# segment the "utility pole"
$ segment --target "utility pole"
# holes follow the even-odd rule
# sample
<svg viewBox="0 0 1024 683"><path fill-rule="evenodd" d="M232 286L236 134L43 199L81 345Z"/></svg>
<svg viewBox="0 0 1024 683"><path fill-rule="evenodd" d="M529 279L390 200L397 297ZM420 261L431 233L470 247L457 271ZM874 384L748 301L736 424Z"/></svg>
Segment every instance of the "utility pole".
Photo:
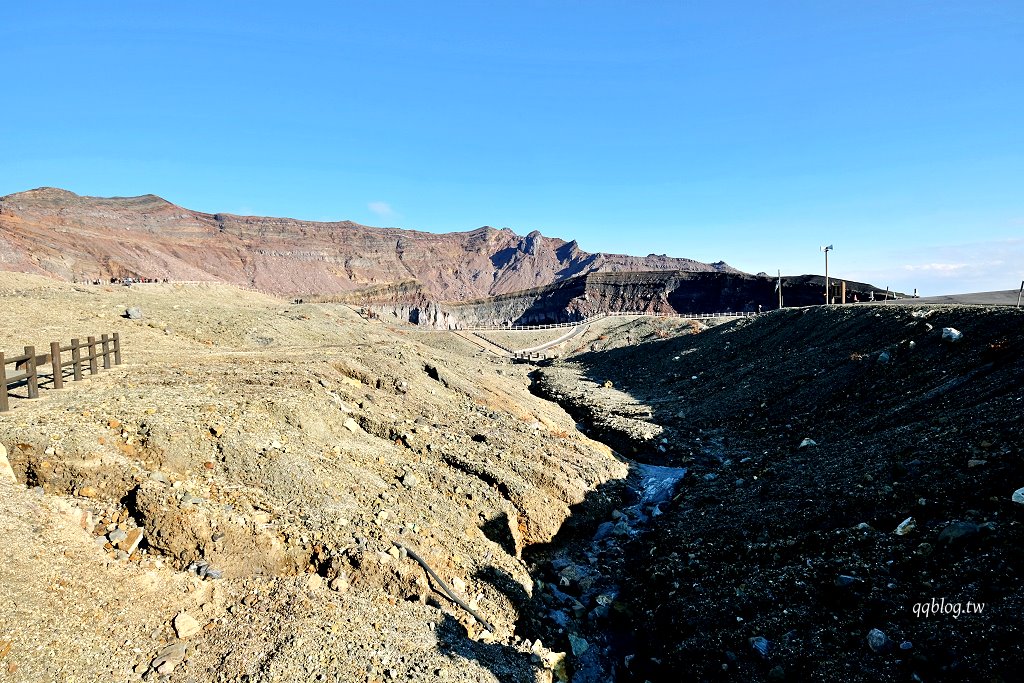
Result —
<svg viewBox="0 0 1024 683"><path fill-rule="evenodd" d="M1024 295L1024 281L1022 281L1020 291L1019 289L1017 304L1017 308L1020 308L1021 304L1021 298L1023 293Z"/></svg>
<svg viewBox="0 0 1024 683"><path fill-rule="evenodd" d="M833 250L833 246L831 245L820 247L820 250L824 252L825 256L825 305L829 304L829 293L830 287L828 271L828 257L829 251Z"/></svg>
<svg viewBox="0 0 1024 683"><path fill-rule="evenodd" d="M776 290L778 293L778 307L779 309L783 308L782 280L781 277L781 270L778 270L778 281L776 286ZM1021 284L1024 285L1024 283ZM1024 289L1024 287L1021 288Z"/></svg>

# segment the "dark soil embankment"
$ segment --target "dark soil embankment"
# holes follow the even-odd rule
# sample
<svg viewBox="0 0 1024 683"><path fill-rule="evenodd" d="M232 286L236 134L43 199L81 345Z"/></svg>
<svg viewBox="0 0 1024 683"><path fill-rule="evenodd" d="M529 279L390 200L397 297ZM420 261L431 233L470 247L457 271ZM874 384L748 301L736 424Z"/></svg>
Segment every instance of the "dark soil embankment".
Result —
<svg viewBox="0 0 1024 683"><path fill-rule="evenodd" d="M619 654L618 680L928 681L1019 680L1024 660L1024 588L1024 506L1010 501L1014 491L1024 485L1024 313L1010 309L876 305L786 310L680 338L580 356L573 362L541 371L538 384L602 437L638 460L690 467L681 489L628 560L617 583L624 588L612 611L628 616L640 638ZM941 339L944 326L964 333L957 343ZM983 612L967 614L969 603L984 604ZM921 604L948 612L926 615Z"/></svg>

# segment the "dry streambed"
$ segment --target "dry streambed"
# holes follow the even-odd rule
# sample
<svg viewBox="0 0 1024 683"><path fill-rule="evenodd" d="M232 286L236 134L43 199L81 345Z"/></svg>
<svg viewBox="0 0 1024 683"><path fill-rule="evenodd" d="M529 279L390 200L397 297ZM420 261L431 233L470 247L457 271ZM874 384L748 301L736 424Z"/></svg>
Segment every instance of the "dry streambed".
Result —
<svg viewBox="0 0 1024 683"><path fill-rule="evenodd" d="M621 564L594 557L620 591L603 635L623 635L603 641L619 680L846 681L1014 680L1024 662L1018 613L1024 604L1020 572L1024 527L1024 432L1020 424L1023 314L1016 310L961 307L893 307L880 305L789 310L631 349L580 355L574 362L543 370L536 385L544 394L563 402L585 427L636 458L689 468L680 488L645 535L625 547ZM572 597L587 594L587 586L560 575L557 552L540 570ZM590 568L591 536L580 534L569 562ZM598 516L599 501L593 497L594 524L614 521L615 509ZM585 637L590 616L585 611L569 626ZM967 603L986 606L966 616ZM932 605L947 605L947 612L922 610ZM956 328L963 336L943 335L944 328Z"/></svg>
<svg viewBox="0 0 1024 683"><path fill-rule="evenodd" d="M574 671L578 680L677 680L679 675L722 680L855 679L859 670L880 681L1008 676L1022 664L1018 636L1020 509L1009 493L1024 484L1020 458L1020 319L1007 312L859 308L789 311L676 338L663 328L598 330L576 361L542 370L530 394L527 368L491 358L454 336L390 329L329 305L297 305L230 289L162 287L137 290L64 286L25 276L0 275L0 296L15 318L35 322L32 331L0 330L3 349L120 329L128 364L36 401L17 400L0 425L18 484L3 483L4 562L0 569L0 622L0 671L19 682L72 676L85 680L551 681ZM943 591L953 595L984 594L993 611L972 623L910 620L907 605ZM493 630L444 598L395 541L419 554ZM965 339L955 346L938 338L945 325L959 326ZM576 428L645 464L632 467ZM899 536L893 529L910 515L917 527ZM120 314L139 306L144 318L127 323Z"/></svg>

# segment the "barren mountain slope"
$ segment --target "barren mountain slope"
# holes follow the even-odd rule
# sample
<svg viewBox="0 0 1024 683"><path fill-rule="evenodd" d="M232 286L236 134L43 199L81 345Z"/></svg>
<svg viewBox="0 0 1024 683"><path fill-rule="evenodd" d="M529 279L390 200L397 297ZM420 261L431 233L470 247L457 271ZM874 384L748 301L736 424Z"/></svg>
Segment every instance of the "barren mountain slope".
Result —
<svg viewBox="0 0 1024 683"><path fill-rule="evenodd" d="M0 525L0 678L6 681L163 679L154 669L174 665L170 680L225 681L330 680L544 681L558 668L558 656L513 632L520 608L534 588L518 552L524 544L549 540L588 491L626 471L605 447L579 435L563 410L530 394L525 372L443 333L407 334L361 319L342 306L290 306L280 300L223 286L145 285L131 288L67 285L28 275L0 274L0 298L9 324L0 329L0 349L10 354L26 346L120 330L125 363L59 391L43 386L41 400L24 400L24 387L14 388L13 411L0 415L0 441L8 452L19 484L3 483ZM434 590L422 568L393 543L415 550L487 622L492 633ZM123 538L144 527L142 545L126 550ZM141 321L121 317L132 306L142 309ZM182 610L197 622L174 620Z"/></svg>
<svg viewBox="0 0 1024 683"><path fill-rule="evenodd" d="M581 620L567 625L598 648L620 681L1018 681L1024 657L1020 612L1024 609L1024 428L1020 419L1024 408L1024 312L1006 307L860 304L852 306L784 310L724 325L693 335L583 355L538 373L538 391L565 404L594 437L642 462L689 468L671 501L659 506L646 534L633 513L596 520L635 528L627 545L594 555L604 541L583 534L553 543L556 561L533 577L548 582L569 568L602 566L603 579L621 588L613 609L604 621ZM586 603L587 589L572 585L559 589ZM945 327L963 333L954 342Z"/></svg>
<svg viewBox="0 0 1024 683"><path fill-rule="evenodd" d="M178 280L224 281L278 294L338 293L370 286L416 280L437 300L458 300L520 290L595 271L675 270L736 272L728 266L653 255L645 257L586 253L574 242L541 236L536 230L523 238L510 230L485 227L470 232L438 234L391 228L372 228L347 221L322 223L289 219L200 213L179 207L153 195L125 198L82 197L60 189L44 188L0 197L0 269L50 275L69 281L128 276Z"/></svg>

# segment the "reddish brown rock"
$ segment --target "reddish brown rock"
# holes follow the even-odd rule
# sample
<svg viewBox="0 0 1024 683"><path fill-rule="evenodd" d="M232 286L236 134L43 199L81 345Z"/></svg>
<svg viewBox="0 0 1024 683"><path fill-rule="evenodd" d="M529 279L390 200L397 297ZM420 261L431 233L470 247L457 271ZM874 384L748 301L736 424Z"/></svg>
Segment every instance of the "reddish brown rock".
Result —
<svg viewBox="0 0 1024 683"><path fill-rule="evenodd" d="M466 232L438 234L392 228L374 228L347 221L325 223L290 219L201 213L180 207L153 195L123 198L84 197L56 188L42 188L0 197L0 269L33 273L69 280L108 280L112 277L139 277L188 281L222 281L279 294L337 294L370 287L414 281L434 300L455 301L521 290L596 271L679 270L693 272L737 272L723 263L707 264L687 259L653 255L643 257L586 253L573 241L544 237L537 230L523 237L507 229L484 227Z"/></svg>

